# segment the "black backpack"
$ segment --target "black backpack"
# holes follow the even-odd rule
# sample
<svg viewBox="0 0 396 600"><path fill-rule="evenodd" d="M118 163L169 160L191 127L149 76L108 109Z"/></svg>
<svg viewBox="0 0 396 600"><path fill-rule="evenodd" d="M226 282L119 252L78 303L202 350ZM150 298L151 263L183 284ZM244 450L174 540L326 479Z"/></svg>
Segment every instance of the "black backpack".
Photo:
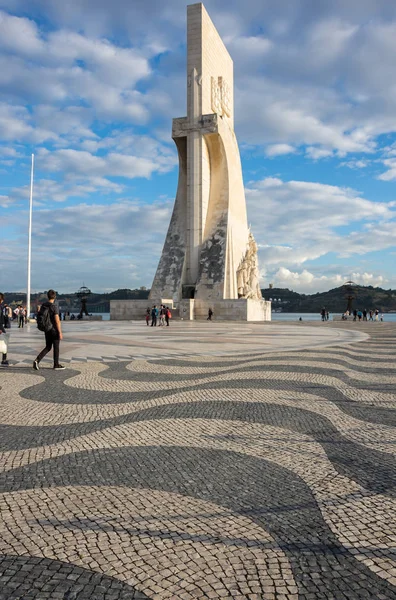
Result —
<svg viewBox="0 0 396 600"><path fill-rule="evenodd" d="M40 331L44 332L48 332L52 330L53 329L53 325L51 319L50 310L51 310L49 306L42 306L37 316L37 327Z"/></svg>

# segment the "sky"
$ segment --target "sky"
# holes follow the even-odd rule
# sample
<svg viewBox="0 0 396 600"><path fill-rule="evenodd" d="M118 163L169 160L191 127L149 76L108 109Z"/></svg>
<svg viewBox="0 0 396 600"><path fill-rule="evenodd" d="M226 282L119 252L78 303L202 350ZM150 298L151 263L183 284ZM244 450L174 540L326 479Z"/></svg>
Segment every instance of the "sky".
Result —
<svg viewBox="0 0 396 600"><path fill-rule="evenodd" d="M32 251L32 291L52 289L71 293L84 284L96 292L151 286L171 216L178 178L177 152L171 137L171 118L186 115L186 4L184 0L67 0L0 0L0 194L1 292L26 290L28 215L31 153L35 153L35 173ZM385 0L232 0L208 0L205 4L234 61L235 103L235 129L241 152L249 222L259 247L260 283L310 293L331 289L350 279L360 284L396 289L396 75L396 2Z"/></svg>

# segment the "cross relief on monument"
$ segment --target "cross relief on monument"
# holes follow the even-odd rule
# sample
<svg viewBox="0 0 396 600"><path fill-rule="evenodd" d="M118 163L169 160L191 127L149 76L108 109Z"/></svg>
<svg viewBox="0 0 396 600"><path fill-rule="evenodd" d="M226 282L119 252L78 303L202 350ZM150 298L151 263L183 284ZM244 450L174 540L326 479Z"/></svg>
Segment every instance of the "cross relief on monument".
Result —
<svg viewBox="0 0 396 600"><path fill-rule="evenodd" d="M174 209L162 254L150 294L151 298L171 298L176 301L193 298L196 303L214 302L242 298L263 302L261 296L257 258L257 246L247 224L246 204L239 151L233 127L233 62L202 3L187 6L187 116L172 120L172 135L179 154L179 180Z"/></svg>

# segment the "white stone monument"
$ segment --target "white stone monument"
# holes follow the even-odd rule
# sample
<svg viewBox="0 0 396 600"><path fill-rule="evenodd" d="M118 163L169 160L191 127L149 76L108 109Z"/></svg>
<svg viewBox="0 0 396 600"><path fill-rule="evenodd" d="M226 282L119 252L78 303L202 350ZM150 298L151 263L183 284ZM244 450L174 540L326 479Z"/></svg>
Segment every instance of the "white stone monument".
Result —
<svg viewBox="0 0 396 600"><path fill-rule="evenodd" d="M179 183L172 217L159 264L150 293L150 300L170 299L183 305L188 317L203 316L211 306L217 317L253 320L271 320L270 304L262 300L259 279L256 244L248 226L241 163L234 127L233 62L202 3L187 6L187 117L173 119L172 136L177 146L179 157Z"/></svg>
<svg viewBox="0 0 396 600"><path fill-rule="evenodd" d="M187 6L187 117L173 119L172 135L179 153L179 182L173 213L160 260L148 301L111 301L111 319L143 318L143 305L164 304L178 307L180 317L190 319L206 317L210 307L217 319L258 321L271 320L271 303L262 299L259 278L256 243L248 227L244 189L240 157L234 127L233 62L203 5L199 3Z"/></svg>

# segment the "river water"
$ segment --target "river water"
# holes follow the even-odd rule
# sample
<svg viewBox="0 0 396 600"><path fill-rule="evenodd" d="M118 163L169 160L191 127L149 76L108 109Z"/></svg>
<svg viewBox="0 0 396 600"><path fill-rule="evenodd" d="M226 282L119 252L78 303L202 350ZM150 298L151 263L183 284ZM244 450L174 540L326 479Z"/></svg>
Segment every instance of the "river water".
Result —
<svg viewBox="0 0 396 600"><path fill-rule="evenodd" d="M299 321L300 316L303 321L320 321L322 316L318 313L285 313L287 312L278 313L272 312L272 321ZM396 322L396 313L383 313L383 320L389 322ZM330 320L333 320L333 314L331 313L329 314ZM333 313L337 316L341 316L341 313Z"/></svg>

